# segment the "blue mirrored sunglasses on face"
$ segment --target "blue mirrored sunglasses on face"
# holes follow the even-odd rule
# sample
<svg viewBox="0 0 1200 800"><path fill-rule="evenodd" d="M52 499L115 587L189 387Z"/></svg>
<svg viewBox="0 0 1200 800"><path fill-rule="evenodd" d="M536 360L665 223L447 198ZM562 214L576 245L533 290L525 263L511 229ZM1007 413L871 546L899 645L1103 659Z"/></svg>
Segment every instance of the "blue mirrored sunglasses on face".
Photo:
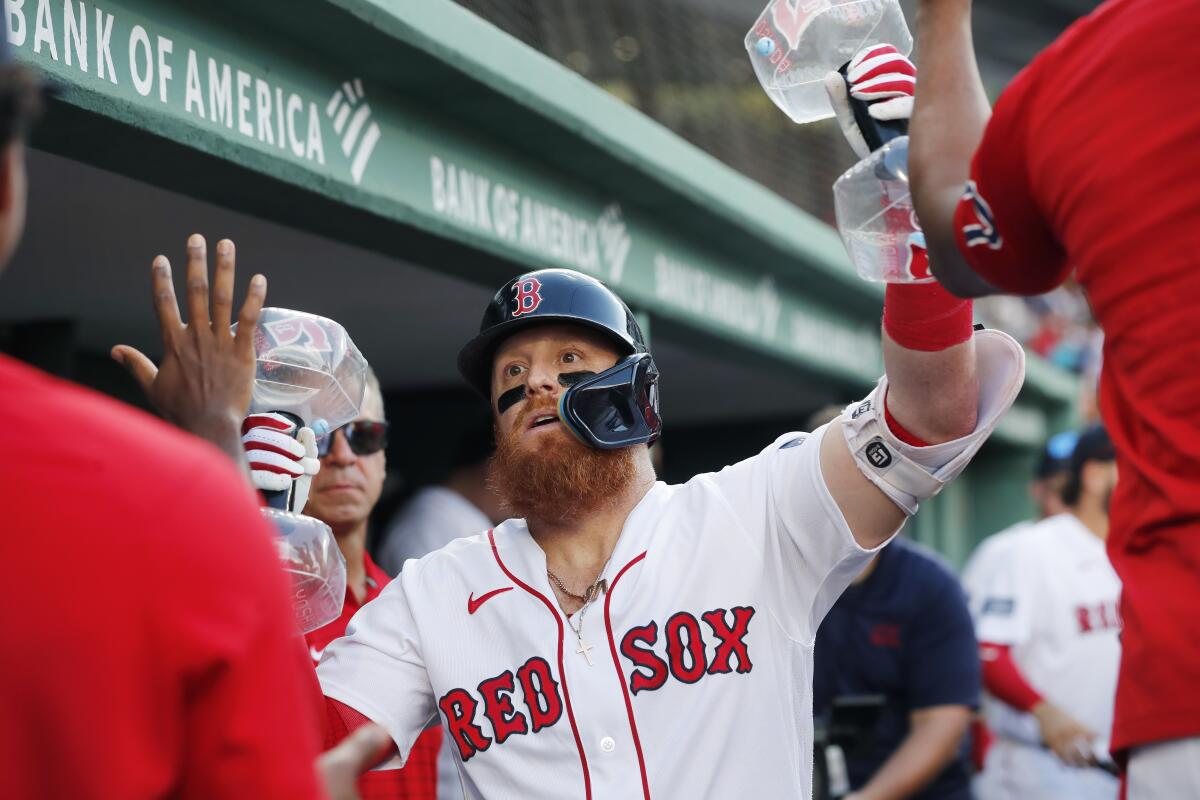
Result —
<svg viewBox="0 0 1200 800"><path fill-rule="evenodd" d="M373 454L385 448L387 444L388 423L373 421L355 421L341 427L326 435L317 438L316 442L318 457L326 457L333 445L334 437L340 434L344 436L351 450L357 455L364 456Z"/></svg>

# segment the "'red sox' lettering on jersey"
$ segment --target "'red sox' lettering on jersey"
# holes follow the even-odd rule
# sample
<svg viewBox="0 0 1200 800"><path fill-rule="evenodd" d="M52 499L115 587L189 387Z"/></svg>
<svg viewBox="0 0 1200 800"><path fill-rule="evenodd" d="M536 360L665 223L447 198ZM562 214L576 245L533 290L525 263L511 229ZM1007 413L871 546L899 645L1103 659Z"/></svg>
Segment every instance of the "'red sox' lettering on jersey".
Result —
<svg viewBox="0 0 1200 800"><path fill-rule="evenodd" d="M510 736L536 733L561 721L563 700L549 663L541 657L531 657L514 673L511 669L480 682L476 691L454 687L437 702L448 732L464 763L493 744L502 745ZM746 634L755 609L746 606L708 611L701 615L714 637L715 648L709 658L704 635L695 616L683 611L671 616L666 626L665 658L652 649L658 642L658 623L632 627L621 639L621 652L632 665L628 672L628 685L635 696L640 690L660 688L670 674L682 683L691 684L706 676L733 673L744 674L753 670ZM490 735L480 723L490 723Z"/></svg>
<svg viewBox="0 0 1200 800"><path fill-rule="evenodd" d="M468 800L522 800L546 796L579 798L776 797L809 798L811 790L812 725L804 689L811 685L813 640L821 618L873 554L858 547L821 477L819 455L824 428L807 436L789 432L744 462L679 485L655 484L629 514L603 575L608 592L568 619L559 607L546 573L546 556L521 520L512 520L407 564L399 576L351 621L347 636L330 645L318 671L324 692L386 727L403 754L429 722L439 719L461 770ZM518 303L534 303L535 287L517 287ZM704 725L681 724L681 709Z"/></svg>

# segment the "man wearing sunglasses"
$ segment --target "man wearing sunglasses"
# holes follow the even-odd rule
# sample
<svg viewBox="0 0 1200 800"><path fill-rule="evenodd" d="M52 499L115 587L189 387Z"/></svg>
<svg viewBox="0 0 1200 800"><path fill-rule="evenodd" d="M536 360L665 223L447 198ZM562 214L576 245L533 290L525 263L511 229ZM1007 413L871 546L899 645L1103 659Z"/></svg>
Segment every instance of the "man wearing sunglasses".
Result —
<svg viewBox="0 0 1200 800"><path fill-rule="evenodd" d="M1004 333L972 331L971 307L935 286L887 295L883 347L887 375L868 397L812 433L785 433L752 458L673 487L656 481L647 446L661 435L657 369L634 315L613 292L590 276L549 268L520 275L501 288L485 311L479 334L460 351L459 371L490 405L498 440L490 477L514 518L408 564L379 599L362 609L326 652L318 672L331 717L349 729L369 719L388 729L402 757L432 718L440 717L469 798L810 797L812 781L812 651L817 625L841 592L917 508L963 469L1015 397L1023 378L1023 351Z"/></svg>
<svg viewBox="0 0 1200 800"><path fill-rule="evenodd" d="M346 593L340 618L304 636L315 667L328 644L346 633L347 625L361 607L379 596L390 578L372 559L366 549L369 517L381 495L386 472L386 449L388 427L380 384L370 367L360 415L353 421L315 440L315 465L293 438L295 425L279 414L256 414L247 418L243 440L253 480L258 489L266 492L278 488L271 476L282 475L309 485L300 487L297 496L307 496L298 509L328 524L346 561ZM419 737L403 768L366 772L357 783L362 800L402 797L435 797L437 784L436 766L442 731L434 727Z"/></svg>

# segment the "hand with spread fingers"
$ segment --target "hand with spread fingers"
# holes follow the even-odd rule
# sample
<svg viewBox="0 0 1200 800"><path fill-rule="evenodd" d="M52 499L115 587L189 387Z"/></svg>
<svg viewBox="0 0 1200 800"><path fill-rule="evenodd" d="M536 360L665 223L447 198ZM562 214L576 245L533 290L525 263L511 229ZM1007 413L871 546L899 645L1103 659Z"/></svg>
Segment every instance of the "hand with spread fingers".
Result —
<svg viewBox="0 0 1200 800"><path fill-rule="evenodd" d="M239 463L245 463L241 443L241 424L248 411L255 377L254 331L266 296L266 278L254 274L238 316L236 334L231 329L235 274L235 247L233 241L223 240L217 244L216 269L210 295L206 241L195 233L188 240L185 305L189 322L182 322L174 288L170 263L165 256L157 255L152 264L152 293L163 341L163 357L159 367L137 349L122 344L112 348L111 356L131 373L156 409L172 423L217 445Z"/></svg>

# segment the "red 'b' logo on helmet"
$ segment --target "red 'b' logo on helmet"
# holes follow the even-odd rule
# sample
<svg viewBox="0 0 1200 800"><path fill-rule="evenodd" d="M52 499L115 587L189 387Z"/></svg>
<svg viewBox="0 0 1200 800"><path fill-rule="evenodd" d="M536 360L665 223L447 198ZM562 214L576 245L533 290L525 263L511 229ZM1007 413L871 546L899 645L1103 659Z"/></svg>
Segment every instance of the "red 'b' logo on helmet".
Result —
<svg viewBox="0 0 1200 800"><path fill-rule="evenodd" d="M513 318L534 312L543 300L540 294L541 284L536 278L528 278L517 283L513 286L515 307L512 313Z"/></svg>

